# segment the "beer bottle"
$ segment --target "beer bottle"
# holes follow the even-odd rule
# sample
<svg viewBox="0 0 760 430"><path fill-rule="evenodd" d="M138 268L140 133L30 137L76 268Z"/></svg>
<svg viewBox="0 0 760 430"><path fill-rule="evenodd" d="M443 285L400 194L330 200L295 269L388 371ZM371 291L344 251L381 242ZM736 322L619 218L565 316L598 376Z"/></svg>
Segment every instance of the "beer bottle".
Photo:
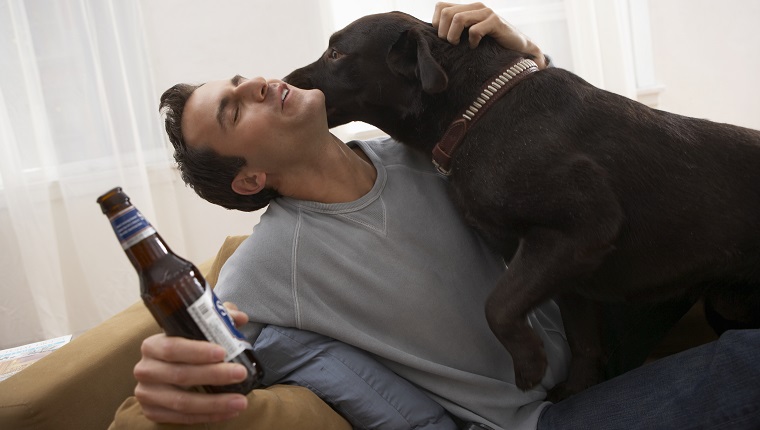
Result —
<svg viewBox="0 0 760 430"><path fill-rule="evenodd" d="M146 306L167 335L214 342L224 347L226 351L225 361L242 364L249 371L246 379L240 383L223 386L205 386L201 388L208 392L233 392L246 394L260 385L263 378L263 370L253 353L251 345L234 326L232 318L208 285L196 267L190 262L174 254L156 231L131 202L121 188L117 187L100 196L97 201L109 219L116 235L129 259L137 271L140 280L141 296Z"/></svg>

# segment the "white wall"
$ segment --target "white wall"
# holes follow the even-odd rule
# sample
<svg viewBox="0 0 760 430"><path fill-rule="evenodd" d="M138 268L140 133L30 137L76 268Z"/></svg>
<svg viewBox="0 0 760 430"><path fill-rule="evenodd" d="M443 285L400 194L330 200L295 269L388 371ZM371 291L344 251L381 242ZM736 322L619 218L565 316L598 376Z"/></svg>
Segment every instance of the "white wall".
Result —
<svg viewBox="0 0 760 430"><path fill-rule="evenodd" d="M649 6L656 79L666 86L660 98L660 108L681 114L760 129L760 32L757 28L760 17L760 0L649 0Z"/></svg>

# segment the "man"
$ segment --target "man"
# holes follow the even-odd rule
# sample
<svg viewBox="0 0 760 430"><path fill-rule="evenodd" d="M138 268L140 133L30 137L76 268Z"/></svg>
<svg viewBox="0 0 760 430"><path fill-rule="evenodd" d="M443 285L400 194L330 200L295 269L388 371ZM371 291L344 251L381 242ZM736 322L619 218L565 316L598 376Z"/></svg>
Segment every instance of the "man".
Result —
<svg viewBox="0 0 760 430"><path fill-rule="evenodd" d="M482 311L484 299L505 266L462 222L446 197L445 179L435 173L427 158L389 141L342 143L328 132L323 97L319 91L304 91L275 80L235 78L197 87L177 86L165 93L161 103L167 109L167 127L183 177L203 198L226 207L250 211L270 204L253 234L230 259L220 277L216 292L222 299L236 302L253 322L243 328L253 338L274 325L314 331L370 352L375 359L417 386L459 420L485 424L493 428L635 428L656 428L646 421L646 413L667 403L669 408L652 421L666 427L689 424L664 397L692 407L695 401L667 393L659 395L639 382L663 380L667 374L675 386L684 382L683 373L667 363L596 387L555 406L543 401L547 390L565 377L569 357L557 305L548 302L528 317L546 346L550 367L541 385L525 393L515 387L510 357L489 330ZM134 368L138 383L136 394L147 417L158 422L205 422L230 419L240 413L255 420L256 391L247 397L233 394L212 395L185 391L183 386L232 383L242 378L238 365L222 363L219 348L211 344L156 335L143 343L143 360ZM435 16L455 17L459 12L469 19L434 19L442 36L461 33L455 26L484 22L483 33L523 44L504 46L535 53L535 47L479 4L454 7L439 5ZM730 357L733 369L741 368L744 379L759 379L753 363L760 353L739 346L759 339L755 331L716 347L683 358L702 373L710 356ZM719 424L749 422L757 415L757 389L747 389L747 381L728 390L742 393L731 398ZM620 410L597 405L603 401L624 404ZM697 396L725 393L710 386ZM723 375L703 374L707 381L724 380ZM705 418L692 410L690 420ZM246 317L236 312L239 323Z"/></svg>

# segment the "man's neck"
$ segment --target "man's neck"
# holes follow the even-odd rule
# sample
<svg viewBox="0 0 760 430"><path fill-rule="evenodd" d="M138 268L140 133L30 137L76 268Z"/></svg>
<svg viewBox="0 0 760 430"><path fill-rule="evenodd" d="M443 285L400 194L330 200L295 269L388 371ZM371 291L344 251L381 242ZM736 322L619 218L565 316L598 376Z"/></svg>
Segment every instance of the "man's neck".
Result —
<svg viewBox="0 0 760 430"><path fill-rule="evenodd" d="M336 137L330 134L332 141L327 143L315 158L306 168L291 176L291 181L283 181L278 191L285 196L324 203L343 203L357 200L369 192L374 185L377 175L376 169L367 155L358 147L350 148Z"/></svg>

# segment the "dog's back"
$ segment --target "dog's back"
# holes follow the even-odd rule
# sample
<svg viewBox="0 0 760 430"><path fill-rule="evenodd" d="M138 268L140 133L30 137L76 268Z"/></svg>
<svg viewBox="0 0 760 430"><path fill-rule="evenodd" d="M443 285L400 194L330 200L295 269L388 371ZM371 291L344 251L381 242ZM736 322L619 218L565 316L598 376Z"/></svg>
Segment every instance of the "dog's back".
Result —
<svg viewBox="0 0 760 430"><path fill-rule="evenodd" d="M673 293L673 288L660 288L664 283L683 288L694 283L684 282L688 273L693 282L705 278L735 276L760 282L760 269L753 274L751 268L760 266L760 260L746 257L760 254L760 131L686 117L652 109L623 97L595 88L573 74L560 69L541 71L517 87L473 128L460 149L467 156L457 159L452 174L456 198L481 206L466 210L474 212L493 211L500 205L516 204L505 196L516 176L530 182L536 195L542 195L546 190L541 187L561 187L568 193L583 194L583 190L568 188L568 184L555 184L544 181L548 170L560 168L580 156L588 157L604 171L604 178L618 198L626 217L615 246L589 286L599 290L596 294L637 294L650 287ZM619 286L611 288L606 284L613 281Z"/></svg>

